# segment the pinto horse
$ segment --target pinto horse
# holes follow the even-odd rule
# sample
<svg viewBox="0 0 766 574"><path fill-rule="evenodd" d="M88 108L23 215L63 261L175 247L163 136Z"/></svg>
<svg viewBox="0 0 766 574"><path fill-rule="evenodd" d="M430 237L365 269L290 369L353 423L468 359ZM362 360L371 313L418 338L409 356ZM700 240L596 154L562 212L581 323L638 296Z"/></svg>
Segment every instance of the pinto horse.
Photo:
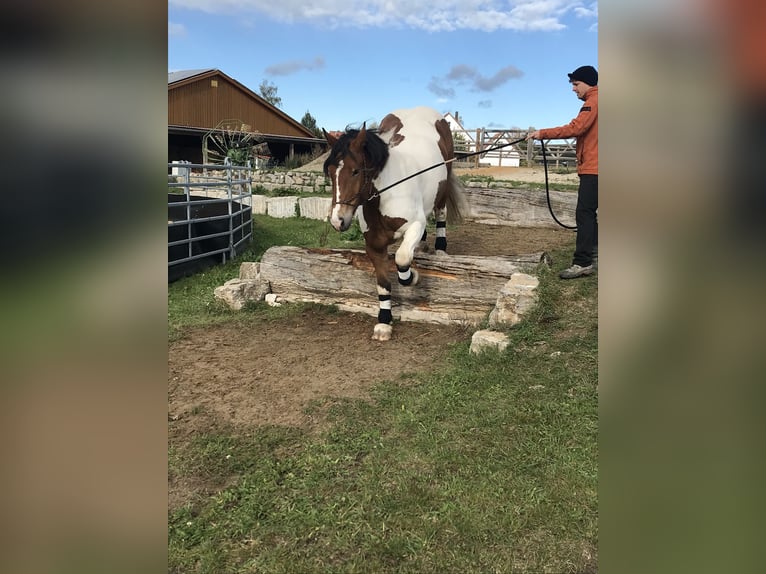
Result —
<svg viewBox="0 0 766 574"><path fill-rule="evenodd" d="M418 284L418 271L411 267L416 247L425 248L427 217L433 212L436 222L435 252L446 254L446 224L461 221L466 204L461 183L453 173L454 145L449 124L438 111L425 107L395 111L385 116L376 130L366 130L366 123L359 129L348 129L338 138L324 132L332 150L324 164L324 173L332 182L332 204L329 221L338 232L348 230L356 213L365 239L366 252L375 270L379 303L379 311L372 339L380 341L390 340L392 333L391 293L388 246L401 238L401 243L395 254L399 283L406 286ZM415 177L409 177L422 170L427 170Z"/></svg>

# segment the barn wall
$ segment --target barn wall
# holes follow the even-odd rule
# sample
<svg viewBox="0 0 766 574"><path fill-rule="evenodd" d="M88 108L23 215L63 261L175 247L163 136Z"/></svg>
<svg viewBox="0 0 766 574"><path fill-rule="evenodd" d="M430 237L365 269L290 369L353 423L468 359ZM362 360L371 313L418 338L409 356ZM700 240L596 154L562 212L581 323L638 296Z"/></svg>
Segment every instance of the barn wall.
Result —
<svg viewBox="0 0 766 574"><path fill-rule="evenodd" d="M244 92L241 87L233 83L222 75L217 74L203 77L168 90L168 124L204 128L215 128L222 119L238 119L250 126L249 131L257 131L263 133L299 137L314 137L311 133L297 126L255 95Z"/></svg>

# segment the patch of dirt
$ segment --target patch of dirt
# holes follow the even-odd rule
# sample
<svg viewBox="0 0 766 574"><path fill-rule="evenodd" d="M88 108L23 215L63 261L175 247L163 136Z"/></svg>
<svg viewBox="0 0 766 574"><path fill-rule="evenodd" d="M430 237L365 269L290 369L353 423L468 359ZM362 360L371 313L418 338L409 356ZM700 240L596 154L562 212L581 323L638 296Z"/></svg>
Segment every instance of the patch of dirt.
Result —
<svg viewBox="0 0 766 574"><path fill-rule="evenodd" d="M179 446L200 433L238 429L243 432L263 425L283 425L299 427L311 433L323 424L322 409L336 400L344 398L365 398L371 386L386 380L396 380L407 373L439 368L451 344L469 340L474 330L465 327L395 321L392 341L382 343L370 340L376 318L365 315L309 309L290 319L260 323L250 326L224 325L192 330L169 346L169 442ZM448 232L449 253L493 256L547 251L574 244L574 233L565 229L527 228L464 224ZM196 487L172 480L169 486L171 507L183 502ZM374 284L370 283L370 296L375 297ZM307 410L314 403L325 407Z"/></svg>
<svg viewBox="0 0 766 574"><path fill-rule="evenodd" d="M544 184L545 180L545 173L543 167L502 167L486 166L475 168L460 168L454 171L458 175L492 176L495 180L512 181L520 181ZM548 179L550 183L556 183L579 184L579 177L574 169L569 173L553 173L553 170L549 168Z"/></svg>

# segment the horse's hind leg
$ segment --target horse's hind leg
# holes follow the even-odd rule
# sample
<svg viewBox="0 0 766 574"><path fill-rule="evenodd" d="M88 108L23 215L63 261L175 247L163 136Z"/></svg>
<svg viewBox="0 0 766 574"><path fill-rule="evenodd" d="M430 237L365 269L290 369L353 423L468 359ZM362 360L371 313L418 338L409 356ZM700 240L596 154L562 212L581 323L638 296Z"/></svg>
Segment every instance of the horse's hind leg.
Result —
<svg viewBox="0 0 766 574"><path fill-rule="evenodd" d="M434 252L428 243L428 234L427 229L424 229L419 243L416 248L416 251L420 253L430 253Z"/></svg>
<svg viewBox="0 0 766 574"><path fill-rule="evenodd" d="M445 206L441 208L435 208L434 213L436 224L436 236L434 248L437 254L446 254L447 248L446 230L447 218L447 211Z"/></svg>

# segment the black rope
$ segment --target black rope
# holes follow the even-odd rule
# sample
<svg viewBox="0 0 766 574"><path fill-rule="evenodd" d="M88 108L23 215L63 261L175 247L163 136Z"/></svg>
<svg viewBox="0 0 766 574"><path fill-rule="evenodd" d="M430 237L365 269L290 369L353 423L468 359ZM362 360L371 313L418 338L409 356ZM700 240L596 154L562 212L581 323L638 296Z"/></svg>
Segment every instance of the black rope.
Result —
<svg viewBox="0 0 766 574"><path fill-rule="evenodd" d="M379 190L374 194L367 197L369 201L377 197L385 191L426 172L457 160L489 152L520 143L528 139L524 137L508 143L474 152L468 153L460 153L459 156L433 165L419 171L393 183ZM549 211L555 222L562 227L567 229L576 230L577 226L570 226L562 223L553 212L550 196L547 159L544 141L540 140L541 141L545 180L546 198Z"/></svg>
<svg viewBox="0 0 766 574"><path fill-rule="evenodd" d="M470 153L461 153L459 157L455 157L449 160L443 161L426 168L391 184L377 191L377 193L370 196L368 200L373 199L385 191L421 174L441 166L452 162L458 159L462 159L473 156L486 153L523 142L527 138L522 138L512 142Z"/></svg>
<svg viewBox="0 0 766 574"><path fill-rule="evenodd" d="M543 140L541 140L543 163L544 167L545 179L545 184L547 203L549 211L555 222L564 228L569 229L575 230L578 228L575 226L569 226L564 224L558 220L552 209L550 197L548 174L547 157L546 158L545 144Z"/></svg>

